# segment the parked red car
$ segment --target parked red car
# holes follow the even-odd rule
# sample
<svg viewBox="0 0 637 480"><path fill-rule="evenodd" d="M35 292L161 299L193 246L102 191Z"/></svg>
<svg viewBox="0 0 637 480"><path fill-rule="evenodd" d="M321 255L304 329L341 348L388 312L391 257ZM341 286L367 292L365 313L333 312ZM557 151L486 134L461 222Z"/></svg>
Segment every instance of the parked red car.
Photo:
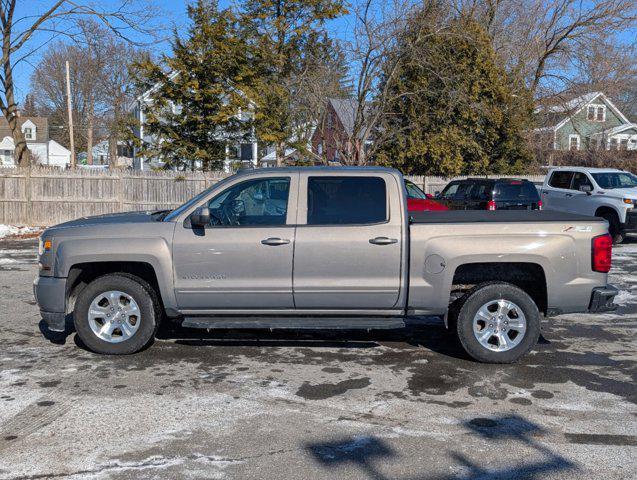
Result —
<svg viewBox="0 0 637 480"><path fill-rule="evenodd" d="M441 203L431 199L431 195L428 195L414 183L408 180L405 180L405 184L407 192L408 211L442 211L449 210L448 207Z"/></svg>

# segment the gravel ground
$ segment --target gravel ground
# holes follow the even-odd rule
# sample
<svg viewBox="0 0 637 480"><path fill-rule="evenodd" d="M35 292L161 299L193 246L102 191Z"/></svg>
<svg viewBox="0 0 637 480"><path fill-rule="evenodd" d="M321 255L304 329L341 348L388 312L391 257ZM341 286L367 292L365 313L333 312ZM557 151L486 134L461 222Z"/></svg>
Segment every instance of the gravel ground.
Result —
<svg viewBox="0 0 637 480"><path fill-rule="evenodd" d="M321 333L217 332L208 334L164 327L154 347L132 357L103 357L80 348L74 334L54 335L45 330L33 299L31 283L36 273L34 240L0 242L0 479L75 478L79 479L232 478L510 479L529 478L637 478L637 388L636 384L637 242L617 248L611 281L622 288L617 313L590 316L568 315L549 320L538 347L517 366L480 365L467 359L440 323L433 319L418 320L402 331Z"/></svg>

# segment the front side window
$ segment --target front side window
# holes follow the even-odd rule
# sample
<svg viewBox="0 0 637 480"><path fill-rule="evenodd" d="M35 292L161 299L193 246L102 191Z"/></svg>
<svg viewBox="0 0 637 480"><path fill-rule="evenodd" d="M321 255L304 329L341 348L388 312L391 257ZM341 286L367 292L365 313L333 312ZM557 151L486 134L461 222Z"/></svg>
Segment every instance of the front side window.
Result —
<svg viewBox="0 0 637 480"><path fill-rule="evenodd" d="M455 196L458 191L460 185L461 184L457 182L453 182L449 184L443 189L443 190L440 195L441 198L446 199L451 199Z"/></svg>
<svg viewBox="0 0 637 480"><path fill-rule="evenodd" d="M566 189L570 189L571 181L574 173L569 171L555 171L552 175L549 181L549 185L554 188Z"/></svg>
<svg viewBox="0 0 637 480"><path fill-rule="evenodd" d="M574 176L572 188L574 190L581 190L582 185L583 186L588 186L592 191L593 187L593 186L588 177L585 173L580 172L576 172Z"/></svg>
<svg viewBox="0 0 637 480"><path fill-rule="evenodd" d="M210 210L212 226L270 226L285 225L287 213L290 182L290 178L262 178L242 182L229 188L208 202L208 206Z"/></svg>
<svg viewBox="0 0 637 480"><path fill-rule="evenodd" d="M308 178L307 215L307 225L359 225L381 223L387 221L387 197L385 181L379 177L341 176L320 176Z"/></svg>

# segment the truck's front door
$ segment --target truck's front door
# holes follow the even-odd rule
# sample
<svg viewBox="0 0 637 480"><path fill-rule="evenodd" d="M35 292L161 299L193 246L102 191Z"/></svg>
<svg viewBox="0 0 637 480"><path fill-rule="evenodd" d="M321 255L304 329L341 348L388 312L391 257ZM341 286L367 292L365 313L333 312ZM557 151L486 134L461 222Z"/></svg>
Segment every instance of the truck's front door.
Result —
<svg viewBox="0 0 637 480"><path fill-rule="evenodd" d="M403 249L402 191L395 177L389 174L354 175L314 172L301 175L299 194L299 221L296 237L293 280L295 305L297 309L343 310L348 309L390 309L397 304L401 286L401 253Z"/></svg>
<svg viewBox="0 0 637 480"><path fill-rule="evenodd" d="M292 284L292 264L295 238L296 204L296 193L298 189L298 173L286 175L282 174L240 179L206 202L211 214L211 223L204 229L192 229L187 220L176 226L173 248L175 293L181 310L254 309L284 309L293 308Z"/></svg>

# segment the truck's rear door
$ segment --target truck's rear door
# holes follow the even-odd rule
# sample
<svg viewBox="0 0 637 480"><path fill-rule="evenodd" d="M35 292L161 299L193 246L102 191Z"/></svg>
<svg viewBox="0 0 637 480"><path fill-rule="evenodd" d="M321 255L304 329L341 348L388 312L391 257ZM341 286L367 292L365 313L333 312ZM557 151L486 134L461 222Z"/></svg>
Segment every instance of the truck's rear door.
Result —
<svg viewBox="0 0 637 480"><path fill-rule="evenodd" d="M395 175L380 173L360 174L312 171L300 175L298 223L295 243L293 277L294 300L296 309L320 309L333 310L356 309L390 309L398 303L401 286L401 254L403 250L402 185L398 185Z"/></svg>

